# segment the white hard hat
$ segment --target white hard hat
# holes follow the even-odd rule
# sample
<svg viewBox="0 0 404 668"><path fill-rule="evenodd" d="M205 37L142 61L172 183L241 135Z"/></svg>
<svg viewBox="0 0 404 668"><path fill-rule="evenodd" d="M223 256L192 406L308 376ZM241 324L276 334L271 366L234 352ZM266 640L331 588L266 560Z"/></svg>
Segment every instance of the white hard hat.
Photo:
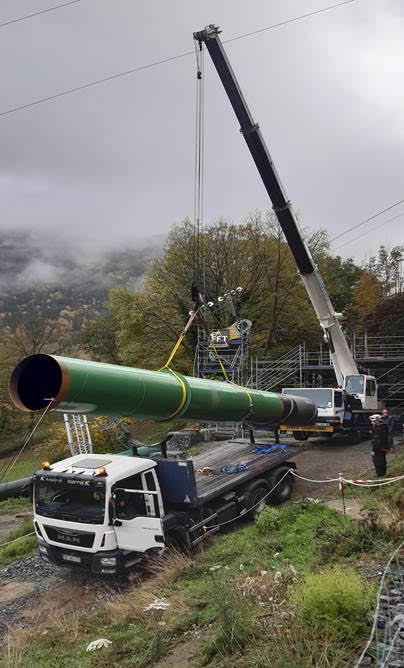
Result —
<svg viewBox="0 0 404 668"><path fill-rule="evenodd" d="M374 421L380 420L382 416L379 414L375 414L371 415L369 419L373 422Z"/></svg>

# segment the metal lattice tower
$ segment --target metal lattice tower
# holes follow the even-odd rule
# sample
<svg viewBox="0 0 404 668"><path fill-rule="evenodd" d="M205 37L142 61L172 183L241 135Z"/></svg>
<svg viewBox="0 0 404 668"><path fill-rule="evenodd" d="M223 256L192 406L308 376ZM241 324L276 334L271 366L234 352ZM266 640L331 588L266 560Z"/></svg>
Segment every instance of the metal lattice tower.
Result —
<svg viewBox="0 0 404 668"><path fill-rule="evenodd" d="M92 441L86 415L76 414L70 414L64 413L64 420L67 437L68 445L72 456L80 454L87 454L92 453Z"/></svg>

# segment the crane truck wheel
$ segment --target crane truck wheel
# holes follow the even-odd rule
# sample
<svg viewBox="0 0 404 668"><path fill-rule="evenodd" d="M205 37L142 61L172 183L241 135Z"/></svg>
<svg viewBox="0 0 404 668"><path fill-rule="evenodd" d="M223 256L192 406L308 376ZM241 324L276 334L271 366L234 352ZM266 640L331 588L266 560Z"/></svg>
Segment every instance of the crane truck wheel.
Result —
<svg viewBox="0 0 404 668"><path fill-rule="evenodd" d="M349 444L354 445L360 443L361 439L361 433L360 431L356 429L351 429L348 436L349 442Z"/></svg>
<svg viewBox="0 0 404 668"><path fill-rule="evenodd" d="M167 552L181 553L188 555L190 552L189 542L187 539L185 531L177 530L173 530L168 533L165 538L165 547Z"/></svg>
<svg viewBox="0 0 404 668"><path fill-rule="evenodd" d="M300 441L305 441L307 440L309 436L309 432L303 431L293 431L293 436L295 440Z"/></svg>
<svg viewBox="0 0 404 668"><path fill-rule="evenodd" d="M268 503L271 505L279 505L290 499L293 491L294 483L294 478L291 473L285 476L286 473L292 467L288 466L280 466L269 478L269 489L276 487L273 492L268 496ZM281 480L284 475L283 479L277 486L277 483Z"/></svg>
<svg viewBox="0 0 404 668"><path fill-rule="evenodd" d="M254 518L259 515L266 506L267 498L266 498L270 489L268 482L264 479L260 479L255 481L244 490L245 502L245 507L247 510L247 517Z"/></svg>

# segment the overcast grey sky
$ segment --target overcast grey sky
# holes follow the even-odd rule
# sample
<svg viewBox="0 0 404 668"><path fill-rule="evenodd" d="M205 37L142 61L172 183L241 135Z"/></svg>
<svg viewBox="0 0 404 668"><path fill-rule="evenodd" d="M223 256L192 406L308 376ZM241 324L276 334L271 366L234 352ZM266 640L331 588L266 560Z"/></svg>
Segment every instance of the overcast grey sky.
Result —
<svg viewBox="0 0 404 668"><path fill-rule="evenodd" d="M305 226L326 228L332 236L404 197L404 2L400 0L358 0L352 4L226 45L227 52L251 109L262 130L287 191ZM57 239L78 239L83 249L166 232L174 222L192 214L195 99L195 58L190 56L0 118L1 153L0 166L1 228L36 229ZM192 32L214 22L222 27L224 40L331 4L333 0L203 0L82 0L78 4L0 28L0 111L121 71L193 49ZM207 55L206 90L206 118L205 221L222 216L238 221L251 210L268 208L268 199L238 129L235 118ZM404 244L404 216L340 248L340 253L365 260L381 243ZM61 0L1 0L0 23L57 4ZM404 210L404 205L334 244L335 248Z"/></svg>

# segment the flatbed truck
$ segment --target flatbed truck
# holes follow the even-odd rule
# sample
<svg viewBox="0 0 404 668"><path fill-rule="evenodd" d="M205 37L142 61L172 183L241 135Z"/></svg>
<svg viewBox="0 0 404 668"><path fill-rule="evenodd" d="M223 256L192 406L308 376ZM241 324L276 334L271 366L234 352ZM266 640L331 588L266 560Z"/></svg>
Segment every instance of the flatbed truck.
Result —
<svg viewBox="0 0 404 668"><path fill-rule="evenodd" d="M297 447L262 446L241 439L206 445L208 451L185 460L160 455L147 458L125 454L82 454L52 464L46 463L33 475L33 491L34 525L41 557L57 565L84 569L100 575L110 575L122 572L151 555L159 554L166 548L172 546L190 551L220 529L221 524L243 516L251 516L262 510L266 503L279 504L291 497L294 479L289 470L297 468L291 459Z"/></svg>

